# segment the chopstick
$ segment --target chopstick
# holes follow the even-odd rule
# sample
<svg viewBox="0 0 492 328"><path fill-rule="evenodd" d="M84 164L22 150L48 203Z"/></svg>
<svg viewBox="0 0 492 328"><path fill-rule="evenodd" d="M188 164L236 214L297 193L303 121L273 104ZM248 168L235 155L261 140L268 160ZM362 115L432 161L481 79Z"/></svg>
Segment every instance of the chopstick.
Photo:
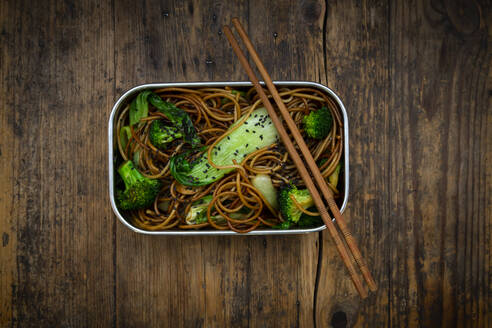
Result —
<svg viewBox="0 0 492 328"><path fill-rule="evenodd" d="M241 63L258 93L282 139L288 152L313 198L315 204L332 237L359 295L363 298L367 297L367 291L363 286L359 275L355 270L354 266L334 224L330 217L321 197L315 185L281 122L268 98L262 88L257 78L228 26L224 26L224 32ZM274 85L246 33L236 17L232 21L262 76L282 115L292 133L316 180L342 232L342 235L345 239L370 289L373 291L377 289L376 285L350 231L347 226L334 200L332 191L328 187L317 166L310 152L294 122L289 114Z"/></svg>
<svg viewBox="0 0 492 328"><path fill-rule="evenodd" d="M324 179L295 123L286 108L280 97L278 92L246 33L244 29L237 18L233 18L232 21L264 80L292 134L308 164L321 191L329 206L344 237L371 291L377 290L377 286L360 251L354 238L349 230L347 225L335 202L332 191L327 185Z"/></svg>

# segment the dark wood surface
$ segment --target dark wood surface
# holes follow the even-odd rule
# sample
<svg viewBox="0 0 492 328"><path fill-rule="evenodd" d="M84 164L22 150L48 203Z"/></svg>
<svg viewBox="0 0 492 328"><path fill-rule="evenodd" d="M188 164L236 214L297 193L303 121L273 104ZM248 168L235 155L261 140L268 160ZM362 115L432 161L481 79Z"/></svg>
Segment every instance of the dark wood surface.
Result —
<svg viewBox="0 0 492 328"><path fill-rule="evenodd" d="M481 1L243 1L63 1L0 1L0 327L60 326L177 327L363 327L486 327L492 324L491 220L492 216L492 139L491 2ZM272 77L279 80L313 80L333 88L346 104L350 125L350 202L345 215L380 287L365 301L360 301L327 232L283 237L151 237L134 234L117 221L109 205L107 173L107 123L112 104L126 89L145 82L243 80L247 79L220 30L235 15L242 21Z"/></svg>

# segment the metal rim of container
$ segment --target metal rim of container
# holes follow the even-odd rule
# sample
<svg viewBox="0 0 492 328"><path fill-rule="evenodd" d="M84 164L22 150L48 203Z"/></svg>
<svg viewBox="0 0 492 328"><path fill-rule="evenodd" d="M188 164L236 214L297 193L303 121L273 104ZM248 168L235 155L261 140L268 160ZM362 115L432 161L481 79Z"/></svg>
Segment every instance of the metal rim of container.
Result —
<svg viewBox="0 0 492 328"><path fill-rule="evenodd" d="M244 235L248 236L255 235L276 235L299 234L314 232L318 232L327 229L325 225L314 228L306 229L296 229L286 230L268 229L254 230L250 232L241 234L233 231L205 230L180 231L176 230L150 231L137 228L127 221L119 211L116 205L114 197L114 169L113 165L114 155L114 118L119 109L128 99L141 90L150 89L155 89L169 87L194 88L207 87L247 87L252 86L251 82L187 82L165 83L154 83L139 85L125 92L116 102L111 111L108 124L108 169L110 201L113 211L120 221L128 228L138 233L152 235ZM343 119L344 127L343 131L344 135L344 196L343 202L340 211L343 213L347 205L349 189L349 141L348 118L346 110L342 102L336 93L329 88L317 82L301 81L274 81L275 86L296 86L313 87L321 90L325 92L333 98L339 106Z"/></svg>

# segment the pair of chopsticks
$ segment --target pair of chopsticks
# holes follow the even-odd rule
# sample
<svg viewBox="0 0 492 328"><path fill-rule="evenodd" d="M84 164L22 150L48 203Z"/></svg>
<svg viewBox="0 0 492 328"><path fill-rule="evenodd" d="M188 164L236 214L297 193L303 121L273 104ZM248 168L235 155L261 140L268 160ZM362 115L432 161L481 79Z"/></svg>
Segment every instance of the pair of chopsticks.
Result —
<svg viewBox="0 0 492 328"><path fill-rule="evenodd" d="M253 46L246 32L237 18L233 18L232 22L249 53L277 105L284 120L287 124L307 163L329 208L333 214L345 240L370 290L375 291L377 286L363 258L354 238L349 230L343 217L335 202L333 194L322 175L296 125L289 113L270 77ZM329 231L354 284L361 298L366 298L369 294L363 285L359 274L355 269L353 263L338 231L334 224L316 187L302 160L271 103L261 86L232 32L227 24L223 29L226 36L239 60L257 91L273 122L290 156L297 168L306 186L309 191L320 214Z"/></svg>

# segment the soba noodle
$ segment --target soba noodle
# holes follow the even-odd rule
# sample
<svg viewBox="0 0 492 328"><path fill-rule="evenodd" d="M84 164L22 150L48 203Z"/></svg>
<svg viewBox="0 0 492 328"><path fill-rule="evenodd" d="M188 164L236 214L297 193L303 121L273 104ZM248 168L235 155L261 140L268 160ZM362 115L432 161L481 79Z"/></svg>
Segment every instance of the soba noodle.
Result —
<svg viewBox="0 0 492 328"><path fill-rule="evenodd" d="M219 168L235 168L232 172L210 185L199 187L187 187L178 183L170 173L169 159L189 147L180 140L173 141L164 151L157 148L149 141L149 128L153 120L166 119L166 116L151 106L147 117L141 119L142 124L131 128L131 135L127 143L120 140L120 129L128 124L129 106L123 109L117 119L117 142L119 154L124 161L133 160L139 170L145 177L162 180L164 187L156 198L152 207L129 212L135 226L147 230L188 229L197 229L208 228L241 232L247 232L260 227L273 227L283 222L278 212L265 200L261 192L252 184L251 179L258 174L266 174L270 176L274 187L279 188L283 183L293 182L299 186L304 184L282 144L274 144L250 153L239 163L235 162L227 166L218 166L211 161L210 153L215 145L230 132L241 125L244 117L248 117L254 110L262 106L254 87L240 93L228 88L204 88L198 89L176 88L166 88L153 91L166 101L174 103L178 107L187 112L197 130L203 145L208 146L208 161L210 165ZM336 104L329 96L314 88L284 88L279 90L282 99L297 125L302 128L302 118L311 111L319 109L324 106L329 109L333 117L332 130L324 140L305 138L313 157L320 165L321 174L327 178L335 169L342 156L343 134L342 120ZM207 195L213 195L207 209L207 222L196 224L187 224L185 217L193 203ZM299 209L310 215L316 215L296 204ZM336 195L340 194L335 186L330 186ZM232 124L241 120L241 122L229 129ZM225 220L213 220L217 216Z"/></svg>

